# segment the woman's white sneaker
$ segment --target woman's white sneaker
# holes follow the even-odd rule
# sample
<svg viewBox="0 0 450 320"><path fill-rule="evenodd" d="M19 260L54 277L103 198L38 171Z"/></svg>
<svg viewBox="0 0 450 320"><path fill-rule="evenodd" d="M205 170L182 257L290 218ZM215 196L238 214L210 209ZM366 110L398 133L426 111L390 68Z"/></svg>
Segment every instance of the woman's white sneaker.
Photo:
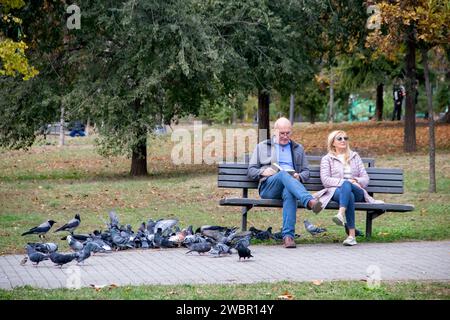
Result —
<svg viewBox="0 0 450 320"><path fill-rule="evenodd" d="M344 217L339 213L335 215L332 219L332 220L336 225L340 226L344 226Z"/></svg>
<svg viewBox="0 0 450 320"><path fill-rule="evenodd" d="M343 241L343 245L346 246L353 246L357 244L355 237L349 236Z"/></svg>

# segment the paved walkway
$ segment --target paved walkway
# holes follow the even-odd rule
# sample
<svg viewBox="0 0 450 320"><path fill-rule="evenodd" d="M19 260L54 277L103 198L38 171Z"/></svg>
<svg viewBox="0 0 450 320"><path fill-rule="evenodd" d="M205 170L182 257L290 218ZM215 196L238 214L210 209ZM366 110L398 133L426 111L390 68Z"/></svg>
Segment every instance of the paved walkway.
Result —
<svg viewBox="0 0 450 320"><path fill-rule="evenodd" d="M301 245L294 249L285 249L280 246L250 246L254 259L238 262L237 254L218 258L193 254L185 255L186 249L144 250L135 250L116 252L94 256L85 261L85 265L77 266L74 261L61 269L49 261L45 261L35 268L29 261L23 266L19 265L24 255L0 256L0 288L10 289L19 286L30 285L34 287L50 288L97 285L181 284L238 283L272 282L276 281L353 280L379 279L384 280L435 280L450 281L450 241L435 241L429 242L381 243L363 243L353 247L345 247L339 244L321 244Z"/></svg>

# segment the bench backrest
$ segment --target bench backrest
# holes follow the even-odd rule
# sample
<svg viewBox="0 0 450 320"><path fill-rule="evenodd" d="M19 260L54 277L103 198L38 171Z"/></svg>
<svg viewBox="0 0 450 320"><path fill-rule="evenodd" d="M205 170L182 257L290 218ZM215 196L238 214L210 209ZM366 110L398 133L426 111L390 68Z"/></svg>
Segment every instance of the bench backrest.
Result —
<svg viewBox="0 0 450 320"><path fill-rule="evenodd" d="M375 193L403 194L403 169L366 167L370 180L368 188L366 189L370 194ZM248 163L223 163L218 165L218 187L225 188L232 188L255 189L258 187L258 181L251 180L247 175ZM310 179L304 185L308 191L318 191L324 188L323 187L320 177L320 170L319 166L310 166Z"/></svg>

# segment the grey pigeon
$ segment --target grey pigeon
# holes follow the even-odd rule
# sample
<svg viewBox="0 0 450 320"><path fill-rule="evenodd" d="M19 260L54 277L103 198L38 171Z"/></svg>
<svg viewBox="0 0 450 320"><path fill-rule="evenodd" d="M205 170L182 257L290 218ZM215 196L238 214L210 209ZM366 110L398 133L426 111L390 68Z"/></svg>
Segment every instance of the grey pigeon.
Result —
<svg viewBox="0 0 450 320"><path fill-rule="evenodd" d="M78 257L79 255L78 253L62 254L57 252L53 252L49 257L52 262L61 267L65 264L69 263Z"/></svg>
<svg viewBox="0 0 450 320"><path fill-rule="evenodd" d="M72 250L77 252L83 249L83 244L80 242L76 240L70 235L67 236L67 241L69 245Z"/></svg>
<svg viewBox="0 0 450 320"><path fill-rule="evenodd" d="M250 240L251 236L249 235L241 239L236 243L235 248L238 252L239 258L239 262L241 258L244 258L244 260L247 258L253 257L249 248L248 247L250 244Z"/></svg>
<svg viewBox="0 0 450 320"><path fill-rule="evenodd" d="M109 227L111 228L115 227L118 228L119 226L119 220L117 216L116 211L112 210L109 212L110 222Z"/></svg>
<svg viewBox="0 0 450 320"><path fill-rule="evenodd" d="M168 235L171 231L172 227L174 227L178 222L178 220L176 219L164 219L156 222L154 229L155 233L158 229L161 229L161 234L164 235Z"/></svg>
<svg viewBox="0 0 450 320"><path fill-rule="evenodd" d="M204 242L202 243L194 243L190 244L186 247L190 250L185 253L187 254L191 252L197 252L200 254L207 252L209 252L211 249L211 243L209 242Z"/></svg>
<svg viewBox="0 0 450 320"><path fill-rule="evenodd" d="M71 235L73 239L77 240L81 242L84 242L88 240L91 236L87 234L74 234L72 233ZM67 236L65 236L60 239L62 240L67 240Z"/></svg>
<svg viewBox="0 0 450 320"><path fill-rule="evenodd" d="M182 243L187 246L190 244L197 243L203 243L207 241L207 239L198 234L193 234L195 235L187 235Z"/></svg>
<svg viewBox="0 0 450 320"><path fill-rule="evenodd" d="M155 222L151 219L150 218L147 222L147 227L146 227L149 234L151 235L155 233L156 232L155 228L156 222Z"/></svg>
<svg viewBox="0 0 450 320"><path fill-rule="evenodd" d="M165 237L162 234L162 229L160 228L158 228L156 233L154 235L153 243L155 248L172 248L176 246L176 245L174 242L170 241Z"/></svg>
<svg viewBox="0 0 450 320"><path fill-rule="evenodd" d="M250 241L251 237L252 236L248 235L240 239L235 243L234 247L237 249L238 246L244 247L248 247L250 245Z"/></svg>
<svg viewBox="0 0 450 320"><path fill-rule="evenodd" d="M49 258L49 256L41 252L36 251L32 246L28 245L26 246L28 259L33 262L36 267L41 261L48 260Z"/></svg>
<svg viewBox="0 0 450 320"><path fill-rule="evenodd" d="M27 244L35 249L33 250L35 250L42 253L47 254L54 252L56 252L58 249L58 245L54 243L29 243Z"/></svg>
<svg viewBox="0 0 450 320"><path fill-rule="evenodd" d="M304 220L304 224L306 231L308 231L312 236L328 231L324 228L323 228L315 226L307 220Z"/></svg>
<svg viewBox="0 0 450 320"><path fill-rule="evenodd" d="M21 234L24 236L30 234L38 234L41 239L41 237L45 238L45 235L51 228L56 221L50 220L47 221L36 227L31 228L31 229Z"/></svg>
<svg viewBox="0 0 450 320"><path fill-rule="evenodd" d="M223 254L231 254L231 248L225 244L223 243L219 243L217 244L211 248L211 249L208 253L213 256L219 257Z"/></svg>
<svg viewBox="0 0 450 320"><path fill-rule="evenodd" d="M83 262L88 258L91 256L91 252L97 252L95 251L101 249L99 246L92 242L88 242L81 251L78 252L78 256L76 257L77 263Z"/></svg>
<svg viewBox="0 0 450 320"><path fill-rule="evenodd" d="M133 248L133 246L130 242L130 241L129 237L122 237L117 229L112 229L111 232L111 237L113 245L119 249Z"/></svg>
<svg viewBox="0 0 450 320"><path fill-rule="evenodd" d="M54 231L55 232L63 231L67 231L73 234L74 230L79 226L81 221L80 217L81 216L77 213L73 219L72 219L67 223L61 227Z"/></svg>
<svg viewBox="0 0 450 320"><path fill-rule="evenodd" d="M104 253L108 251L105 249L96 242L93 240L89 240L84 244L83 251L87 246L91 252L96 253Z"/></svg>

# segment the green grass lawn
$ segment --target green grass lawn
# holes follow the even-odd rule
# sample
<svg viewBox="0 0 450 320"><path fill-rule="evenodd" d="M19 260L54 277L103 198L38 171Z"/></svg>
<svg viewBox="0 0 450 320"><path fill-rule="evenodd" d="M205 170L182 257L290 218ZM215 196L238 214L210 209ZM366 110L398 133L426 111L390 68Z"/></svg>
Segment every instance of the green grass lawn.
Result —
<svg viewBox="0 0 450 320"><path fill-rule="evenodd" d="M220 207L217 202L223 197L240 196L240 190L217 188L216 166L186 166L179 168L163 163L152 169L154 174L144 178L131 178L127 176L128 159L120 158L103 159L95 153L91 145L68 146L60 152L57 148L41 150L48 147L36 147L30 152L17 151L3 153L0 162L0 203L0 254L24 252L23 246L26 241L37 240L36 236L20 237L21 233L31 227L51 218L61 224L72 218L77 211L81 214L82 224L78 232L87 233L104 226L103 220L107 219L109 210L116 209L123 224L129 223L136 228L139 223L150 218L178 218L181 226L212 224L231 226L240 226L240 209L236 207ZM427 155L401 155L376 157L376 166L403 168L405 172L405 195L376 195L387 202L414 204L417 210L407 213L387 213L375 220L371 242L417 240L441 240L450 238L450 169L450 153L438 153L437 161L438 193L428 194ZM297 243L334 242L342 241L344 234L342 229L331 222L333 211L327 210L316 216L309 211L299 210L296 232L302 235ZM281 226L281 209L255 208L249 212L249 225L264 229L270 226L277 232ZM328 229L327 233L314 237L304 232L302 222L305 218ZM365 212L357 212L357 226L364 231L365 221ZM50 233L47 239L65 245L58 234ZM251 190L251 196L258 196L256 190ZM50 168L59 168L57 172ZM361 237L360 242L367 241Z"/></svg>
<svg viewBox="0 0 450 320"><path fill-rule="evenodd" d="M240 226L241 218L239 207L219 207L218 202L222 197L241 196L240 190L217 188L217 170L215 165L175 166L170 162L170 148L162 148L165 144L170 143L170 137L150 142L149 147L149 177L133 178L128 176L130 160L124 157L103 158L97 154L93 145L93 138L68 138L68 146L60 149L52 142L48 144L38 143L28 151L0 151L0 254L24 253L25 242L38 240L37 236L20 237L21 233L50 218L57 221L58 227L80 212L82 221L77 233L87 233L103 228L109 210L116 209L122 224L130 223L136 229L141 222L151 218L178 218L180 227L191 225L195 228L207 224L230 226ZM449 283L384 283L380 289L370 291L360 282L327 282L319 286L303 283L266 284L229 286L161 286L125 287L98 292L88 288L74 292L69 290L36 290L29 287L0 292L1 299L34 298L56 299L63 298L110 299L121 298L178 299L186 297L190 299L273 299L286 290L299 299L308 298L326 299L343 298L384 299L449 299ZM405 173L405 193L401 195L376 195L380 199L395 203L410 203L417 207L415 211L407 213L387 213L374 220L372 242L384 242L450 239L450 151L438 151L436 167L438 193L428 194L428 156L420 153L409 155L400 154L376 156L376 167L403 168ZM316 215L306 210L298 210L296 232L302 235L297 243L340 243L345 237L343 229L334 225L330 219L336 212L328 210ZM281 209L256 208L249 212L248 227L253 226L263 230L272 225L275 233L281 226ZM327 233L314 237L305 232L302 223L305 219L328 229ZM63 251L69 247L60 239L64 234L48 233L48 240L57 242ZM365 230L365 212L357 212L357 228ZM250 196L258 197L256 190L251 190ZM269 241L262 244L273 245L276 241ZM360 237L359 242L369 241Z"/></svg>
<svg viewBox="0 0 450 320"><path fill-rule="evenodd" d="M30 287L23 287L12 290L0 290L0 299L12 300L23 299L29 300L70 299L91 300L114 299L129 299L138 300L142 299L155 300L206 300L244 300L267 300L282 299L286 297L297 300L318 299L349 299L380 300L393 299L397 300L408 299L424 299L428 300L441 299L450 300L450 283L412 281L408 282L382 282L379 287L370 289L365 282L333 281L317 285L311 282L289 282L231 285L200 285L142 286L106 287L98 291L93 288L84 288L76 290L66 289L37 289Z"/></svg>

